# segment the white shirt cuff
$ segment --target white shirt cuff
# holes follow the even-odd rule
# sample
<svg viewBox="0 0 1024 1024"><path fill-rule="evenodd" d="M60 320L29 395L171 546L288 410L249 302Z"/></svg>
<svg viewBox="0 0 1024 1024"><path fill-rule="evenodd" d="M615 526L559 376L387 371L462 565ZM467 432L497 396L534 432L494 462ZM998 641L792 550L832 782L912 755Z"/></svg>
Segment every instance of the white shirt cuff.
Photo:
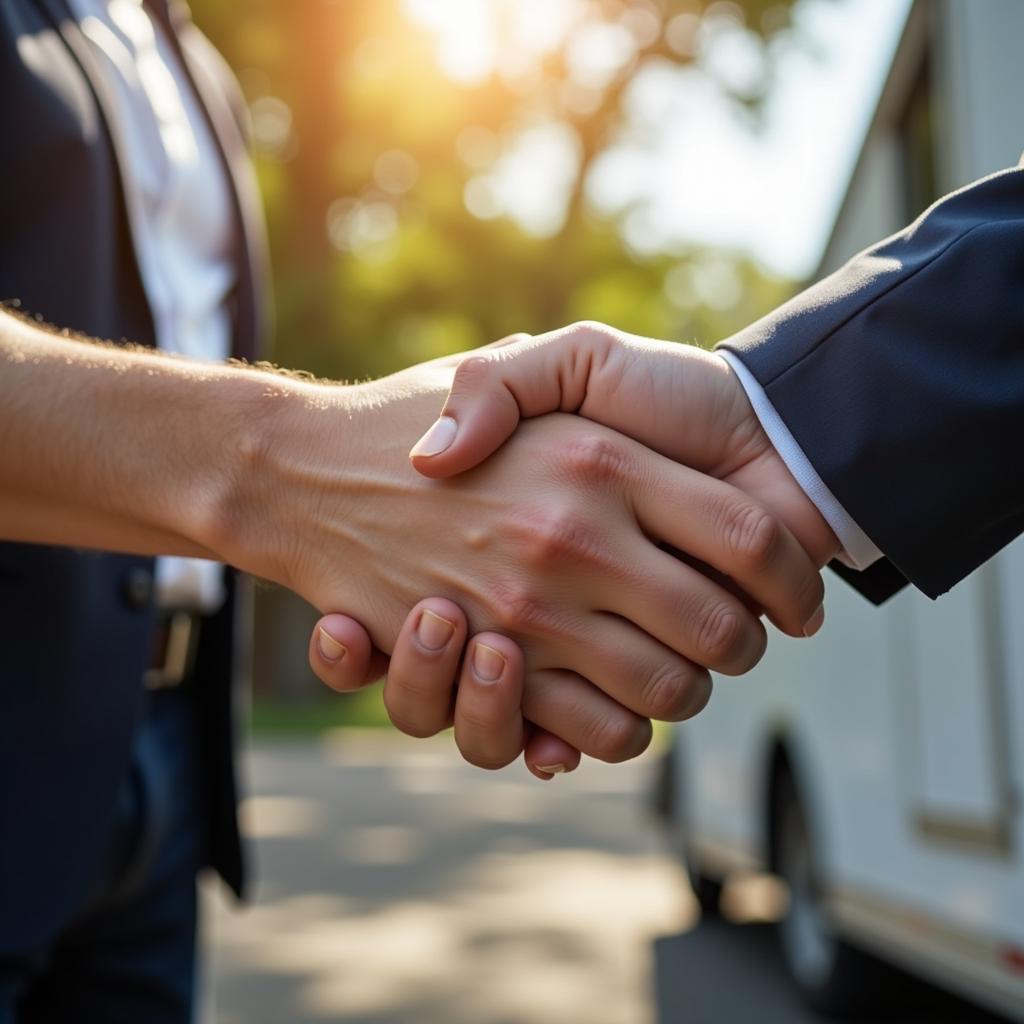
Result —
<svg viewBox="0 0 1024 1024"><path fill-rule="evenodd" d="M738 357L726 350L716 350L715 354L727 362L738 378L767 436L793 476L834 532L843 549L838 557L842 563L855 570L863 570L882 558L883 554L846 511L820 477L767 397L763 388Z"/></svg>

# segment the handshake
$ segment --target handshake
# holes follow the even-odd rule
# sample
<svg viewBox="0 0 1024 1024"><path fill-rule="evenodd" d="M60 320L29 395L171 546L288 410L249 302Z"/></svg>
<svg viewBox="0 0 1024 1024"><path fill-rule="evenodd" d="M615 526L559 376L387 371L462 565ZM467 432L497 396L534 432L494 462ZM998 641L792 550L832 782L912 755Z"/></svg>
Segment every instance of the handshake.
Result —
<svg viewBox="0 0 1024 1024"><path fill-rule="evenodd" d="M69 339L6 315L0 320L0 536L11 540L218 560L291 588L325 614L310 639L310 662L321 679L338 690L352 690L387 673L384 701L397 728L424 737L454 724L456 743L469 762L493 769L525 752L527 765L542 779L577 766L581 753L612 762L638 755L649 742L652 718L677 722L698 713L711 696L710 671L739 675L755 666L767 646L762 614L789 636L811 636L823 623L821 566L840 551L840 541L769 440L730 361L700 349L640 339L588 322L538 337L516 336L469 355L434 361L369 384L338 386L250 368L200 363Z"/></svg>
<svg viewBox="0 0 1024 1024"><path fill-rule="evenodd" d="M294 508L288 528L257 540L248 524L227 559L245 565L247 551L273 551L271 560L253 570L287 584L325 612L310 638L309 661L320 680L347 692L387 675L383 697L393 725L412 736L426 737L451 726L463 757L480 767L501 768L523 753L530 771L543 780L578 766L581 752L609 762L637 756L650 742L650 719L681 721L699 713L711 695L710 670L734 676L754 668L767 646L762 614L791 637L813 636L823 623L821 566L840 551L837 538L769 441L730 363L703 350L628 336L598 324L582 323L539 337L515 336L466 356L442 359L351 390L297 383L297 398L270 415L258 449L260 462L246 477L257 491L238 501L237 508ZM448 391L440 417L417 439ZM274 479L288 481L276 494L264 488Z"/></svg>

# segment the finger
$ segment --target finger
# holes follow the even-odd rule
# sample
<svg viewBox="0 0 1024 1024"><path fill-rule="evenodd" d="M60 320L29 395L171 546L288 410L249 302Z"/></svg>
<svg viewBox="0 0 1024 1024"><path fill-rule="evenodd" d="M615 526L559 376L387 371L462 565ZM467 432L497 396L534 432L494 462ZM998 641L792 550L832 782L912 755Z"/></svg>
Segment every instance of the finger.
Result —
<svg viewBox="0 0 1024 1024"><path fill-rule="evenodd" d="M642 481L633 491L634 511L643 531L684 551L730 577L764 609L781 630L793 636L805 636L824 599L824 584L813 562L782 521L760 503L733 486L646 451L641 457L649 463L641 473Z"/></svg>
<svg viewBox="0 0 1024 1024"><path fill-rule="evenodd" d="M451 725L456 683L467 632L465 616L456 604L443 598L428 598L418 603L408 615L394 648L384 690L384 702L391 721L400 731L420 738L434 735Z"/></svg>
<svg viewBox="0 0 1024 1024"><path fill-rule="evenodd" d="M666 647L697 665L728 675L739 675L748 672L759 662L767 647L767 633L759 618L760 610L754 611L728 588L713 580L696 568L638 538L634 541L635 549L629 561L631 569L629 577L603 582L599 592L602 608L632 622ZM636 708L642 713L660 717L649 709Z"/></svg>
<svg viewBox="0 0 1024 1024"><path fill-rule="evenodd" d="M574 771L579 765L581 758L580 752L558 736L537 727L528 724L527 737L524 753L524 761L532 774L545 781L549 781L557 775Z"/></svg>
<svg viewBox="0 0 1024 1024"><path fill-rule="evenodd" d="M709 671L656 640L632 622L613 614L595 613L587 619L582 640L564 653L564 665L582 676L619 704L641 717L671 722L683 721L698 713L706 704L712 691ZM531 721L538 720L526 712Z"/></svg>
<svg viewBox="0 0 1024 1024"><path fill-rule="evenodd" d="M741 589L735 581L708 564L678 549L667 543L659 543L657 547L679 561L689 566L726 590L740 600L751 613L759 617L765 615L765 609L750 595Z"/></svg>
<svg viewBox="0 0 1024 1024"><path fill-rule="evenodd" d="M347 616L335 613L324 616L315 625L310 638L308 655L311 669L320 680L333 689L344 693L356 690L383 677L388 667L388 656L374 649L368 634L358 622Z"/></svg>
<svg viewBox="0 0 1024 1024"><path fill-rule="evenodd" d="M522 713L527 719L541 729L560 737L573 748L591 757L607 762L617 763L636 757L646 749L652 737L652 729L650 721L631 712L582 677L572 672L557 670L529 672L524 683Z"/></svg>
<svg viewBox="0 0 1024 1024"><path fill-rule="evenodd" d="M473 638L467 646L454 710L454 732L456 744L465 760L484 769L498 769L512 763L524 749L525 727L521 711L523 684L523 658L519 647L512 641L498 634L484 633Z"/></svg>
<svg viewBox="0 0 1024 1024"><path fill-rule="evenodd" d="M410 458L415 469L427 477L444 478L471 468L496 451L514 431L521 418L557 411L576 411L586 398L590 367L611 344L611 334L579 326L536 337L516 336L462 360L456 369L451 390L439 417L412 449Z"/></svg>

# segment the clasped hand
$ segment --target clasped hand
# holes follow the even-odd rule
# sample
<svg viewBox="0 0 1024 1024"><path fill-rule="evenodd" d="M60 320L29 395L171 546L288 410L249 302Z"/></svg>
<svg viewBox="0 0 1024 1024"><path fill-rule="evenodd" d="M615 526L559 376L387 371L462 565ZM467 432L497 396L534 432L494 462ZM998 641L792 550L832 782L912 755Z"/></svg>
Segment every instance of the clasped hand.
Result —
<svg viewBox="0 0 1024 1024"><path fill-rule="evenodd" d="M700 712L711 695L710 670L736 676L757 664L767 645L762 613L789 636L811 635L822 625L823 584L817 569L837 552L837 540L768 441L738 381L724 360L698 349L632 337L596 324L579 324L538 338L516 336L460 359L430 365L454 375L441 415L410 452L419 487L404 496L409 511L402 528L418 534L425 548L418 562L440 596L417 601L418 574L398 558L359 607L359 620L334 612L319 621L310 642L310 664L321 679L338 690L353 690L386 674L384 700L394 725L413 736L429 736L451 725L463 756L484 768L502 767L524 751L530 771L542 778L577 766L581 752L610 762L634 757L650 742L650 718L678 722ZM407 595L405 626L389 635L368 622L383 593ZM381 382L389 394L407 396L415 369Z"/></svg>

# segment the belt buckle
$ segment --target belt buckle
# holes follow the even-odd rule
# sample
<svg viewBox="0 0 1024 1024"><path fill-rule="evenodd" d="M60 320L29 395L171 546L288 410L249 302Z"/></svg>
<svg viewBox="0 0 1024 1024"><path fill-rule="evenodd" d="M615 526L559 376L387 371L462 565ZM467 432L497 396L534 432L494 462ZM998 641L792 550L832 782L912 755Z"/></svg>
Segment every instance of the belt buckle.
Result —
<svg viewBox="0 0 1024 1024"><path fill-rule="evenodd" d="M147 669L142 677L146 690L155 691L169 689L180 686L186 678L192 664L198 632L196 628L197 617L186 612L178 611L170 616L167 627L167 640L163 666Z"/></svg>

